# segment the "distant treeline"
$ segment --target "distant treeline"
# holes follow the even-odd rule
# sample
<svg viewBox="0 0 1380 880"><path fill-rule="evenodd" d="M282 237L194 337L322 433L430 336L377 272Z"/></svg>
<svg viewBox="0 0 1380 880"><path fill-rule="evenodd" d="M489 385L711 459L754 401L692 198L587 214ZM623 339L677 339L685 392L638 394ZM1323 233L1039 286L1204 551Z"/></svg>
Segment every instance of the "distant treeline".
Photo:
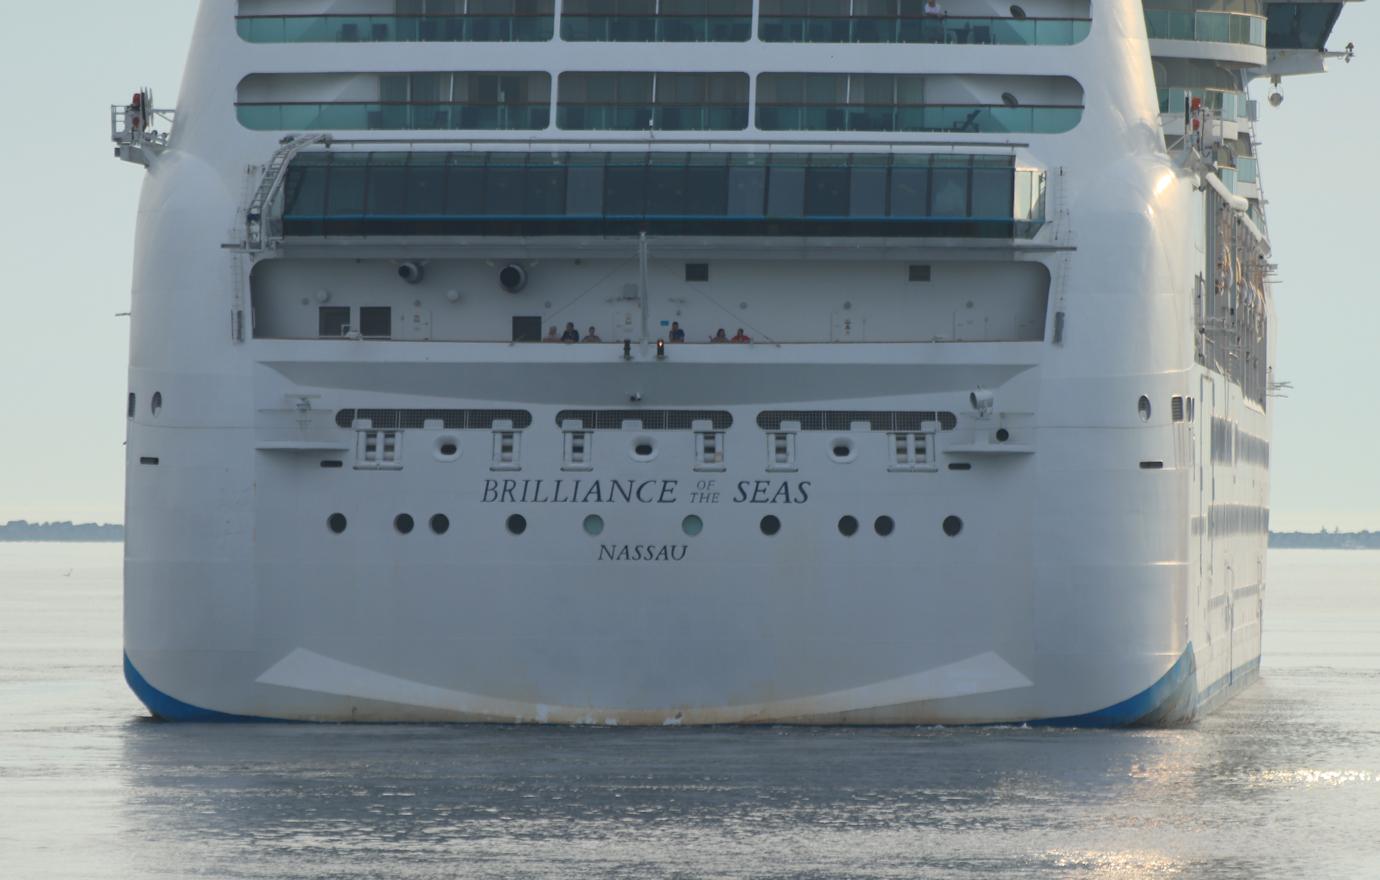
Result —
<svg viewBox="0 0 1380 880"><path fill-rule="evenodd" d="M30 523L24 520L16 520L0 526L0 542L119 542L124 540L124 526L116 524L79 523L66 522Z"/></svg>
<svg viewBox="0 0 1380 880"><path fill-rule="evenodd" d="M1269 546L1273 548L1290 549L1380 549L1380 532L1363 531L1357 532L1327 531L1325 528L1316 533L1296 532L1270 532Z"/></svg>

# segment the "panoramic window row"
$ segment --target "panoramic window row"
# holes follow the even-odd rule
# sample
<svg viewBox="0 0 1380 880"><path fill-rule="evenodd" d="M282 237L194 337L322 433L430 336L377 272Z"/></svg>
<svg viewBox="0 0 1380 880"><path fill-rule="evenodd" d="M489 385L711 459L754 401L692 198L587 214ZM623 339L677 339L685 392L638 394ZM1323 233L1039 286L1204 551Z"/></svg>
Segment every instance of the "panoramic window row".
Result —
<svg viewBox="0 0 1380 880"><path fill-rule="evenodd" d="M1165 39L1266 46L1266 18L1262 15L1233 12L1199 11L1188 9L1146 8L1145 13L1148 36L1153 39Z"/></svg>
<svg viewBox="0 0 1380 880"><path fill-rule="evenodd" d="M1072 78L1031 76L769 73L759 75L755 127L764 131L1063 133L1075 127L1082 117L1082 90ZM408 130L544 130L551 125L551 76L543 72L431 72L407 74L266 74L250 76L241 82L236 110L240 123L249 129L275 131ZM558 129L588 131L742 131L750 128L749 77L744 73L572 72L559 74L555 122Z"/></svg>
<svg viewBox="0 0 1380 880"><path fill-rule="evenodd" d="M668 234L760 235L786 234L1029 237L1043 221L1045 180L1041 172L1016 168L1013 157L984 155L760 153L356 153L324 152L301 154L288 168L282 224L286 235L507 234L626 234L644 230Z"/></svg>
<svg viewBox="0 0 1380 880"><path fill-rule="evenodd" d="M1030 0L1023 6L1013 4L1005 15L927 12L921 0L762 0L757 36L761 41L784 43L926 43L1010 45L1072 45L1082 40L1090 30L1089 4ZM243 0L236 24L240 38L252 43L375 42L503 42L552 40L557 31L554 0L396 0L396 4L367 3L368 11L283 14L264 4ZM753 0L564 0L560 14L559 39L574 42L747 42L752 36Z"/></svg>

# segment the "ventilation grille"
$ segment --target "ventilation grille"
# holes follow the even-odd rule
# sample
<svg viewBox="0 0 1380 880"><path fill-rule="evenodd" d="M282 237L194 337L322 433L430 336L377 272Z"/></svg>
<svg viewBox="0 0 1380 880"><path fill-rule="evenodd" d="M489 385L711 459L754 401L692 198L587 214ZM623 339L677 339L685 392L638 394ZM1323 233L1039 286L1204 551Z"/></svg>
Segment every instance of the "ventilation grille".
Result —
<svg viewBox="0 0 1380 880"><path fill-rule="evenodd" d="M726 411L690 410L564 410L556 415L556 424L563 427L567 421L576 421L583 430L621 430L625 421L638 421L643 431L667 431L692 430L696 421L709 421L715 431L724 431L732 426L732 415Z"/></svg>
<svg viewBox="0 0 1380 880"><path fill-rule="evenodd" d="M950 412L916 411L762 411L757 418L758 426L768 432L779 431L783 422L798 421L803 431L849 431L854 423L861 422L869 423L871 432L919 432L923 422L938 422L942 431L955 430L958 421L956 415Z"/></svg>
<svg viewBox="0 0 1380 880"><path fill-rule="evenodd" d="M531 426L532 420L531 412L519 410L435 410L413 409L369 409L353 410L348 409L337 411L336 424L342 428L351 428L356 420L369 420L375 429L422 429L427 421L442 421L445 428L455 430L471 429L478 430L491 430L495 421L510 421L515 429L521 430Z"/></svg>

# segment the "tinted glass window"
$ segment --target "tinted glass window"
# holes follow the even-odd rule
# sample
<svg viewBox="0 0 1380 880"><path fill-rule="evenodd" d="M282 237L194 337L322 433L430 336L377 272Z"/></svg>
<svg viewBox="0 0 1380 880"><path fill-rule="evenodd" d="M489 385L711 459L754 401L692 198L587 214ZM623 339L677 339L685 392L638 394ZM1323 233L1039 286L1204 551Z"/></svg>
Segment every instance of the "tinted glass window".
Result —
<svg viewBox="0 0 1380 880"><path fill-rule="evenodd" d="M728 171L727 215L732 216L762 216L764 209L766 177L766 166L759 164L746 164L740 165L735 162Z"/></svg>
<svg viewBox="0 0 1380 880"><path fill-rule="evenodd" d="M891 170L890 203L890 215L894 217L923 217L928 215L929 167L921 165L903 165L897 164Z"/></svg>
<svg viewBox="0 0 1380 880"><path fill-rule="evenodd" d="M602 164L602 157L597 157L601 164L580 164L573 160L568 170L566 212L570 215L599 215L603 213L603 194L604 168Z"/></svg>
<svg viewBox="0 0 1380 880"><path fill-rule="evenodd" d="M343 336L349 327L351 315L350 307L328 306L319 308L319 326L318 335L324 338L338 338Z"/></svg>
<svg viewBox="0 0 1380 880"><path fill-rule="evenodd" d="M328 194L328 214L335 216L362 214L365 207L366 184L368 168L361 164L336 164L332 166Z"/></svg>
<svg viewBox="0 0 1380 880"><path fill-rule="evenodd" d="M360 331L363 336L375 338L387 338L391 336L391 307L361 307L360 312Z"/></svg>
<svg viewBox="0 0 1380 880"><path fill-rule="evenodd" d="M932 215L938 217L968 217L968 168L936 166L933 170Z"/></svg>
<svg viewBox="0 0 1380 880"><path fill-rule="evenodd" d="M485 188L485 169L481 161L476 163L472 157L463 157L466 161L449 165L448 170L446 208L448 214L466 216L482 214Z"/></svg>
<svg viewBox="0 0 1380 880"><path fill-rule="evenodd" d="M840 163L825 167L810 167L806 174L805 197L805 214L809 216L819 216L840 217L849 215L850 197L849 187L850 173L846 165Z"/></svg>
<svg viewBox="0 0 1380 880"><path fill-rule="evenodd" d="M768 205L767 214L771 217L800 217L804 212L804 194L805 168L800 164L781 162L774 162L770 169L768 188Z"/></svg>
<svg viewBox="0 0 1380 880"><path fill-rule="evenodd" d="M857 217L884 217L886 213L888 168L881 164L857 164L859 160L855 159L855 164L850 171L849 206L848 214Z"/></svg>
<svg viewBox="0 0 1380 880"><path fill-rule="evenodd" d="M446 191L446 166L437 160L426 161L414 154L414 166L409 169L407 187L406 210L408 214L415 216L441 213L445 209Z"/></svg>

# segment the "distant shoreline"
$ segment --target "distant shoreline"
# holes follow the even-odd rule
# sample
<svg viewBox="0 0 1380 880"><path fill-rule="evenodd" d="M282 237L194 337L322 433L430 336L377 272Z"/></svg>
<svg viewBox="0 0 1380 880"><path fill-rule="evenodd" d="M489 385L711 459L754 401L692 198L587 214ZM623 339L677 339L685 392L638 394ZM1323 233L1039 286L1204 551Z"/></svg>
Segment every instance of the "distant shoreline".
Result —
<svg viewBox="0 0 1380 880"><path fill-rule="evenodd" d="M78 523L66 522L31 523L21 519L0 525L0 543L34 542L115 543L124 541L124 526L119 524ZM1365 531L1355 532L1330 531L1324 530L1317 532L1270 532L1269 547L1275 549L1380 549L1380 532Z"/></svg>

